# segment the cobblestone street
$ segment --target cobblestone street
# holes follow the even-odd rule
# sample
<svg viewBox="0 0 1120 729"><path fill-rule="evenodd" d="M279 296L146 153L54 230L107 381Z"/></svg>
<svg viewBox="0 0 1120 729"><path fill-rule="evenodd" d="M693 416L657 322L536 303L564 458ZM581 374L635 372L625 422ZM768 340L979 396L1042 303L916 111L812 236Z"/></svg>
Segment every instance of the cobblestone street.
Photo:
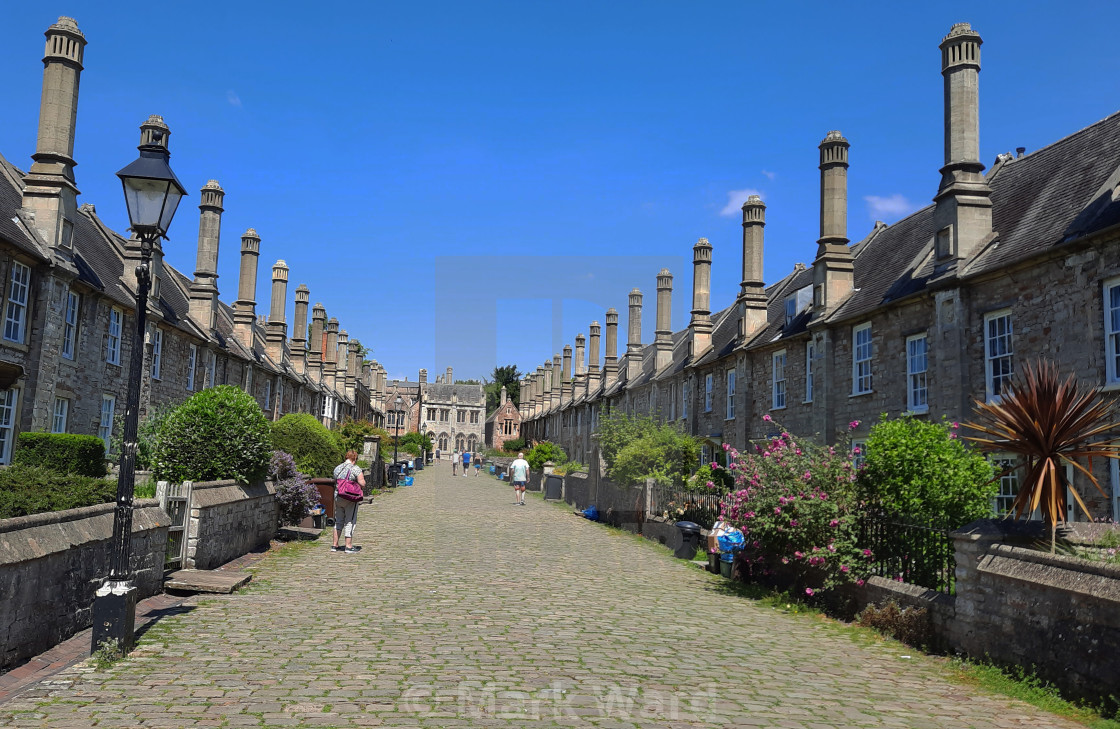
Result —
<svg viewBox="0 0 1120 729"><path fill-rule="evenodd" d="M514 507L511 489L486 475L453 478L446 464L417 474L416 485L377 499L359 511L358 554L331 553L328 539L289 548L260 562L251 585L239 595L190 599L191 611L159 620L129 658L103 671L81 664L0 705L0 726L45 727L511 726L690 727L984 727L1077 727L1027 705L950 682L944 663L889 642L855 641L841 629L807 614L794 616L721 591L722 580L673 559L664 549L576 517L531 495L526 507Z"/></svg>

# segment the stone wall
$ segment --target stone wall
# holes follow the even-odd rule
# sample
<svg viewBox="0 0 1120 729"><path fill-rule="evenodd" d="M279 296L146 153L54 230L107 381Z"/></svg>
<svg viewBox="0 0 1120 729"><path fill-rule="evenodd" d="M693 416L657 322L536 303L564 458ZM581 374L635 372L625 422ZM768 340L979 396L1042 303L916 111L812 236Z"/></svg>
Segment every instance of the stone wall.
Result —
<svg viewBox="0 0 1120 729"><path fill-rule="evenodd" d="M0 670L5 670L51 647L90 626L94 591L109 570L115 504L102 504L82 508L0 520L0 644ZM162 589L169 520L155 500L143 499L136 502L132 533L132 566L139 597L143 598L159 593Z"/></svg>
<svg viewBox="0 0 1120 729"><path fill-rule="evenodd" d="M278 509L275 487L272 482L244 485L232 480L209 482L200 482L193 485L185 567L199 569L213 569L250 551L261 544L267 544L276 533L278 526Z"/></svg>

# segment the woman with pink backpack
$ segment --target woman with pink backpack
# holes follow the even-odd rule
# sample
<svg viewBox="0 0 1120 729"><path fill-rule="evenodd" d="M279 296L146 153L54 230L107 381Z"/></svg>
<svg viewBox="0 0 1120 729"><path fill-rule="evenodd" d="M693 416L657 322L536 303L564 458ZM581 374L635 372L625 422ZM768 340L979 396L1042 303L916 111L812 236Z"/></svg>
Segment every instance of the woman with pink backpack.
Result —
<svg viewBox="0 0 1120 729"><path fill-rule="evenodd" d="M343 551L347 553L357 553L361 548L353 546L353 535L356 524L358 504L364 499L365 478L361 468L356 465L357 451L351 450L346 453L346 460L334 469L333 475L336 480L334 504L334 526L332 551ZM340 547L339 542L340 534L344 537L346 547Z"/></svg>

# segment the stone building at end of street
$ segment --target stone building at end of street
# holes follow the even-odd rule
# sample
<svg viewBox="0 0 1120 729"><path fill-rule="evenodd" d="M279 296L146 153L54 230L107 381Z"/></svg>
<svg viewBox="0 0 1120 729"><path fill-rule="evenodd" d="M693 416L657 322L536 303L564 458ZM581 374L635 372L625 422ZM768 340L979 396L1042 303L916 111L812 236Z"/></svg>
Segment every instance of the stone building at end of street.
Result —
<svg viewBox="0 0 1120 729"><path fill-rule="evenodd" d="M520 433L521 415L518 407L508 397L507 387L503 386L500 392L500 405L495 411L485 422L485 443L492 449L501 450L507 441L519 439L521 437Z"/></svg>
<svg viewBox="0 0 1120 729"><path fill-rule="evenodd" d="M454 383L453 368L448 367L445 374L436 376L435 382L429 383L427 369L419 370L418 381L400 380L388 381L385 388L386 420L388 431L393 434L399 417L400 432L425 432L442 455L449 457L453 451L479 451L485 442L485 393L481 384ZM402 401L399 416L395 402L398 395Z"/></svg>
<svg viewBox="0 0 1120 729"><path fill-rule="evenodd" d="M691 320L683 330L671 323L672 274L666 269L657 274L655 341L641 342L642 291L629 293L626 351L618 352L618 310L607 309L604 355L600 363L600 323L591 323L589 364L583 368L577 337L577 367L572 372L568 346L521 382L522 433L531 439L557 441L576 460L587 461L599 419L608 409L650 415L678 425L704 442L704 459L721 458L724 443L739 448L786 431L823 442L861 445L880 414L965 423L972 417L973 402L998 400L1016 372L1039 359L1050 360L1084 384L1103 388L1108 399L1120 394L1120 112L1038 150L999 154L988 170L979 160L979 81L981 36L966 23L957 23L938 44L944 87L944 160L941 169L924 171L934 202L891 225L880 222L853 244L848 239L847 198L850 140L830 130L819 144L820 232L811 266L799 265L775 283L763 282L763 251L766 205L757 194L742 205L741 289L735 301L713 311L709 296L714 247L703 237L693 247ZM1082 473L1071 473L1073 484L1096 518L1120 519L1120 473L1115 459L1098 459L1091 465L1106 494L1099 493ZM1017 474L1003 475L993 511L1005 514L1019 487ZM1086 518L1068 502L1068 517ZM1009 453L999 465L1016 463Z"/></svg>
<svg viewBox="0 0 1120 729"><path fill-rule="evenodd" d="M280 259L272 266L268 314L257 314L257 275L263 237L252 227L241 236L238 296L232 306L219 300L217 267L225 190L213 178L200 186L197 261L192 277L167 264L160 243L154 248L147 332L139 339L135 336L136 268L141 256L139 240L112 231L99 217L93 203L80 203L75 172L75 144L80 76L85 67L86 38L72 18L62 17L46 31L42 97L36 146L28 172L0 155L0 280L4 322L0 337L0 463L9 463L17 434L22 431L48 431L98 435L110 446L117 418L124 414L131 348L145 347L140 415L157 406L175 404L202 389L221 384L237 385L252 395L270 420L292 412L313 413L329 426L347 416L382 422L384 370L378 363L363 361L361 342L350 338L321 303L313 304L308 339L309 289L301 284L295 289L294 318L290 330L286 314L290 268ZM141 124L140 143L168 146L171 131L161 116L153 115Z"/></svg>

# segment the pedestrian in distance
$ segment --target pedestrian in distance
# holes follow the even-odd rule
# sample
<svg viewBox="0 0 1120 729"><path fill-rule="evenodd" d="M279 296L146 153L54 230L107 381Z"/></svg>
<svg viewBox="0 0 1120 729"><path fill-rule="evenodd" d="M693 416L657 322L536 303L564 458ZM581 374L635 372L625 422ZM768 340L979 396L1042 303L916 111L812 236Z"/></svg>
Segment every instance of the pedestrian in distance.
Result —
<svg viewBox="0 0 1120 729"><path fill-rule="evenodd" d="M515 505L525 505L524 496L527 482L529 477L530 465L524 458L524 452L519 452L517 458L509 465L509 472L515 493Z"/></svg>
<svg viewBox="0 0 1120 729"><path fill-rule="evenodd" d="M457 475L457 470L459 459L459 454L457 450L453 452L451 466L452 464L452 475L455 476Z"/></svg>
<svg viewBox="0 0 1120 729"><path fill-rule="evenodd" d="M462 465L463 475L465 478L468 474L471 461L471 455L470 451L464 451L462 455Z"/></svg>
<svg viewBox="0 0 1120 729"><path fill-rule="evenodd" d="M355 553L361 549L353 545L353 537L356 524L359 502L339 495L340 488L346 493L350 492L350 485L356 483L364 493L365 484L363 470L355 464L359 454L354 450L349 450L346 454L346 459L334 469L333 473L336 483L334 498L334 526L332 551L338 552ZM340 535L344 538L344 547L339 545Z"/></svg>
<svg viewBox="0 0 1120 729"><path fill-rule="evenodd" d="M437 447L435 450L434 455L434 459L437 464L440 460L441 453L439 448Z"/></svg>
<svg viewBox="0 0 1120 729"><path fill-rule="evenodd" d="M474 459L475 475L477 477L481 470L483 464L481 454L476 452L474 455Z"/></svg>

